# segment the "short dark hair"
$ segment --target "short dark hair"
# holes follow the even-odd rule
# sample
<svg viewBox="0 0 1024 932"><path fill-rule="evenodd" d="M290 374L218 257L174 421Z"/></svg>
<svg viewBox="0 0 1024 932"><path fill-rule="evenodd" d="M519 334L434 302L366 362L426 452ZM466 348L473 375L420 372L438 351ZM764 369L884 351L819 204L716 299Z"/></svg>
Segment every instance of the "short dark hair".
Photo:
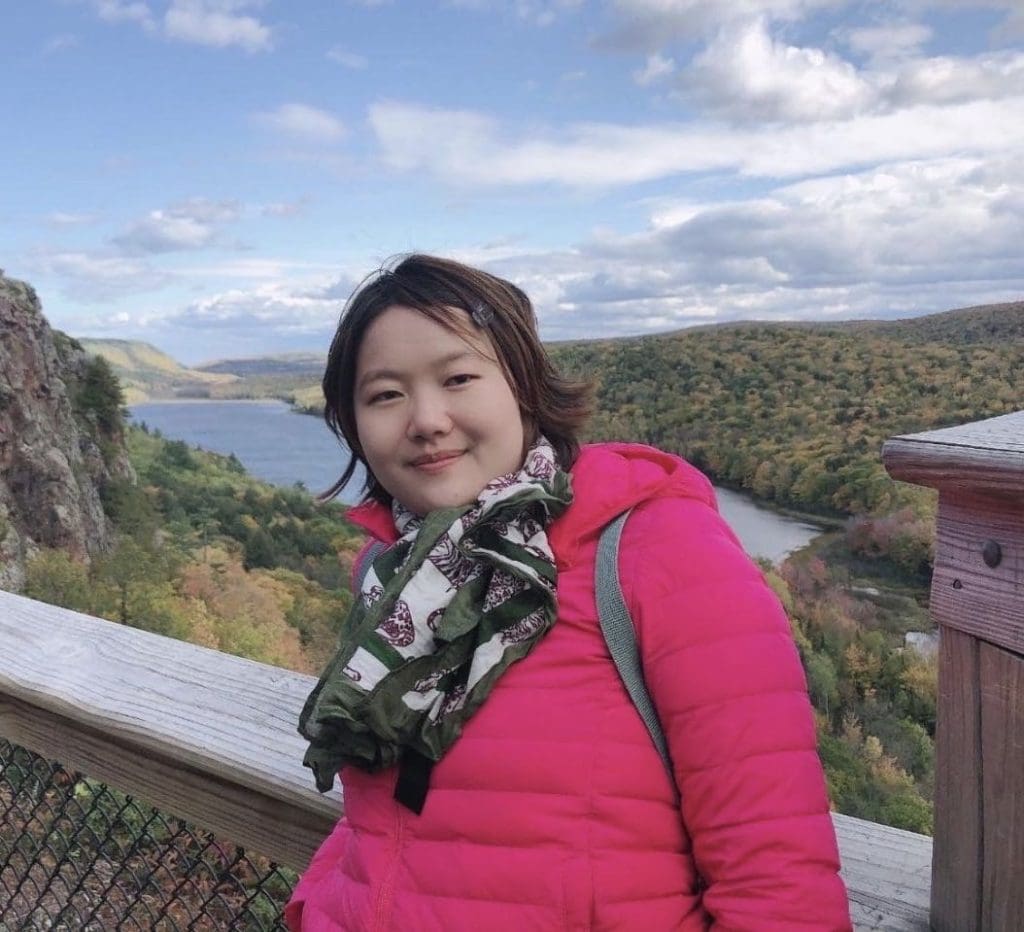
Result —
<svg viewBox="0 0 1024 932"><path fill-rule="evenodd" d="M527 443L532 443L540 433L551 442L560 466L569 470L579 454L578 433L592 410L593 388L590 383L566 379L557 372L539 338L535 313L527 295L517 286L497 276L448 259L415 253L391 261L360 284L349 298L333 338L322 383L325 405L324 417L330 430L347 445L353 455L338 481L322 495L323 500L335 497L351 480L359 463L366 468L365 496L389 505L392 497L373 476L359 442L354 409L354 384L359 350L367 329L385 310L396 305L414 309L447 328L458 331L462 321L452 316L452 308L467 311L473 326L489 336L499 364L517 400L527 426Z"/></svg>

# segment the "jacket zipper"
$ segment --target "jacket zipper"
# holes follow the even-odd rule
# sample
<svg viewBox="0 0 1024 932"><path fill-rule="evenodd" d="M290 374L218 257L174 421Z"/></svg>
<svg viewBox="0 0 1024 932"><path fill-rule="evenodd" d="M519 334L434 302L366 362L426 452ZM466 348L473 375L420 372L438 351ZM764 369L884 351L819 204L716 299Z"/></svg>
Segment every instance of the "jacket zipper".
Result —
<svg viewBox="0 0 1024 932"><path fill-rule="evenodd" d="M387 870L378 892L373 929L379 932L386 930L385 919L389 917L395 877L400 859L403 842L406 818L404 808L401 804L396 803L395 840L392 853L391 862Z"/></svg>

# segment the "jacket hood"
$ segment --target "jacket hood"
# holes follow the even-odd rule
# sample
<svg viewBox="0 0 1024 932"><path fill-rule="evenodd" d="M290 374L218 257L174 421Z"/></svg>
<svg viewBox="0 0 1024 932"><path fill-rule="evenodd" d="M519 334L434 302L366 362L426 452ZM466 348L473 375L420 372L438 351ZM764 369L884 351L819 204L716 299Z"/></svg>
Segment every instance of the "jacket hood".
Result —
<svg viewBox="0 0 1024 932"><path fill-rule="evenodd" d="M695 498L717 509L712 484L702 473L679 457L645 445L630 443L603 443L585 446L571 471L574 499L569 508L549 529L549 539L561 565L571 565L583 540L592 537L623 512L649 500L663 498Z"/></svg>
<svg viewBox="0 0 1024 932"><path fill-rule="evenodd" d="M622 443L603 443L584 446L571 471L574 499L568 509L550 526L549 539L561 565L573 564L580 542L597 532L621 513L651 499L668 497L695 498L716 509L715 497L710 481L697 469L676 456L642 444ZM389 507L370 500L351 509L347 513L348 519L382 541L392 544L398 536Z"/></svg>

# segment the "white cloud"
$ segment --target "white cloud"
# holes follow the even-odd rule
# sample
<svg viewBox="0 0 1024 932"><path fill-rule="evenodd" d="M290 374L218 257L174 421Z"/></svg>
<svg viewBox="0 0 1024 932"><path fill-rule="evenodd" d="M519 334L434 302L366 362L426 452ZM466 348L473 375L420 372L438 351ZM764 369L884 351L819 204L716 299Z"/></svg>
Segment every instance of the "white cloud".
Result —
<svg viewBox="0 0 1024 932"><path fill-rule="evenodd" d="M447 6L478 11L505 10L509 9L520 19L541 27L549 26L563 13L574 11L583 5L584 0L444 0Z"/></svg>
<svg viewBox="0 0 1024 932"><path fill-rule="evenodd" d="M597 45L621 49L660 50L674 40L690 40L714 35L720 28L761 18L772 20L793 21L817 10L844 7L850 0L724 0L613 0L612 6L616 22L611 31L597 40Z"/></svg>
<svg viewBox="0 0 1024 932"><path fill-rule="evenodd" d="M862 70L837 55L821 49L792 46L772 36L764 19L724 28L692 61L679 83L689 97L703 103L711 114L735 120L785 123L838 120L870 115L881 115L922 104L948 104L1024 96L1024 51L985 52L971 57L938 56L920 57L912 54L917 44L928 38L928 29L911 25L855 30L842 34L843 41L857 49L872 52L869 66Z"/></svg>
<svg viewBox="0 0 1024 932"><path fill-rule="evenodd" d="M935 57L907 62L896 74L894 79L884 93L890 105L901 106L923 102L938 103L949 103L985 99L995 99L1024 95L1024 53L1018 52L984 54L970 59L947 57Z"/></svg>
<svg viewBox="0 0 1024 932"><path fill-rule="evenodd" d="M201 248L210 244L216 234L211 227L190 217L174 216L162 210L154 210L145 218L136 222L123 234L115 238L114 242L130 255L151 254Z"/></svg>
<svg viewBox="0 0 1024 932"><path fill-rule="evenodd" d="M434 109L394 102L379 103L370 107L369 120L387 165L400 171L425 171L457 186L486 186L557 184L575 188L631 184L692 172L737 172L750 176L787 178L902 160L943 157L953 154L1019 152L1024 145L1024 96L1000 101L980 101L950 106L918 106L899 112L785 127L753 128L673 123L639 126L581 123L530 134L475 112ZM424 147L424 138L435 142Z"/></svg>
<svg viewBox="0 0 1024 932"><path fill-rule="evenodd" d="M686 203L679 223L654 222L649 233L628 237L604 237L581 248L595 267L623 282L647 268L660 274L650 280L646 298L675 294L677 289L695 288L712 305L719 290L814 295L811 303L796 297L793 308L808 307L801 316L820 316L817 302L825 290L837 296L844 290L861 296L859 305L851 296L851 306L876 313L889 295L903 295L918 287L932 310L956 305L945 293L970 293L969 282L981 290L1006 295L1024 287L1024 257L1015 246L1024 238L1024 171L1018 169L1008 182L1002 166L968 158L899 164L854 175L809 180L778 188L765 197L698 208Z"/></svg>
<svg viewBox="0 0 1024 932"><path fill-rule="evenodd" d="M291 217L298 216L305 212L309 203L307 198L301 198L297 200L289 202L273 202L265 204L259 207L259 211L263 216L274 217Z"/></svg>
<svg viewBox="0 0 1024 932"><path fill-rule="evenodd" d="M368 60L366 56L346 50L339 46L333 46L326 54L327 58L352 70L364 70L368 65Z"/></svg>
<svg viewBox="0 0 1024 932"><path fill-rule="evenodd" d="M185 278L210 281L223 279L265 282L291 280L297 275L308 277L312 275L323 281L336 271L336 264L328 265L301 260L273 257L237 256L213 262L198 262L194 265L182 265L177 268L177 273Z"/></svg>
<svg viewBox="0 0 1024 932"><path fill-rule="evenodd" d="M741 282L713 268L723 260L763 260L780 280L790 284L906 283L943 274L960 279L977 278L979 266L1012 268L1017 279L1024 274L1024 259L1012 245L1024 237L1024 212L1004 209L1024 188L1019 182L1009 185L986 178L982 160L951 159L899 164L854 175L814 179L779 188L768 197L711 207L675 226L656 229L648 238L648 255L654 244L667 255L685 256L700 265L701 273L713 280Z"/></svg>
<svg viewBox="0 0 1024 932"><path fill-rule="evenodd" d="M854 175L808 180L780 187L762 196L728 203L661 202L655 207L650 230L636 235L598 234L572 248L548 253L502 255L486 262L486 267L519 283L534 299L546 338L643 333L735 319L814 319L893 316L1015 299L1024 291L1024 257L1015 246L1024 238L1024 170L1017 161L945 159L903 163Z"/></svg>
<svg viewBox="0 0 1024 932"><path fill-rule="evenodd" d="M96 222L97 216L93 213L57 211L47 215L46 222L50 225L56 227L66 227L87 225Z"/></svg>
<svg viewBox="0 0 1024 932"><path fill-rule="evenodd" d="M643 67L633 72L633 81L642 86L647 86L657 82L672 74L676 68L674 60L659 53L655 53L648 56Z"/></svg>
<svg viewBox="0 0 1024 932"><path fill-rule="evenodd" d="M514 8L519 18L539 26L547 26L551 24L563 13L575 10L582 6L583 0L514 0Z"/></svg>
<svg viewBox="0 0 1024 932"><path fill-rule="evenodd" d="M72 34L65 33L56 35L51 37L44 43L43 50L45 54L54 54L61 51L75 47L79 44L78 37Z"/></svg>
<svg viewBox="0 0 1024 932"><path fill-rule="evenodd" d="M216 202L200 198L196 198L164 209L153 210L143 218L135 222L122 234L114 238L112 242L128 255L145 255L199 249L216 244L219 239L219 225L237 219L240 212L237 203L229 201Z"/></svg>
<svg viewBox="0 0 1024 932"><path fill-rule="evenodd" d="M156 24L152 12L147 4L138 0L91 0L91 4L97 14L103 21L111 23L130 22L136 23L148 31L154 30Z"/></svg>
<svg viewBox="0 0 1024 932"><path fill-rule="evenodd" d="M170 39L218 48L237 46L249 52L264 51L272 48L273 30L249 11L263 6L266 0L171 0L161 19L154 12L150 4L141 0L85 0L102 20L109 23L134 22L150 34L160 34Z"/></svg>
<svg viewBox="0 0 1024 932"><path fill-rule="evenodd" d="M849 0L715 0L610 0L612 24L609 31L595 40L598 46L622 50L663 50L667 44L680 40L688 41L711 38L722 28L760 18L779 23L797 23L823 11L835 11L851 8L851 13L882 12L892 9L909 18L940 8L982 9L1005 13L1007 19L995 32L995 38L1019 36L1024 28L1024 11L1019 0L899 0L895 3L876 0L858 4ZM872 37L866 29L865 41L883 43L884 37L877 33ZM907 33L896 38L906 42L911 34Z"/></svg>
<svg viewBox="0 0 1024 932"><path fill-rule="evenodd" d="M875 91L850 63L820 49L796 47L775 40L769 33L764 20L756 20L723 30L694 60L686 78L686 86L716 112L735 118L780 121L818 120L849 116L862 112L873 102Z"/></svg>
<svg viewBox="0 0 1024 932"><path fill-rule="evenodd" d="M320 337L324 344L336 325L342 302L336 297L325 295L326 289L306 290L292 283L276 281L256 285L249 288L230 289L202 299L179 311L166 315L162 321L166 324L198 330L234 330L247 332L258 329L265 331L292 335L301 334Z"/></svg>
<svg viewBox="0 0 1024 932"><path fill-rule="evenodd" d="M261 5L258 0L173 0L164 17L164 31L169 38L216 47L238 46L249 52L269 50L272 46L272 29L257 18L243 12L252 7Z"/></svg>
<svg viewBox="0 0 1024 932"><path fill-rule="evenodd" d="M61 252L44 250L31 255L27 260L29 269L41 277L49 277L57 280L59 289L64 295L76 301L87 302L105 302L123 296L156 290L167 284L173 276L134 259L94 252L74 251Z"/></svg>
<svg viewBox="0 0 1024 932"><path fill-rule="evenodd" d="M289 103L280 106L274 110L255 114L253 119L258 124L277 133L308 141L332 143L342 139L346 132L343 122L326 111L302 103Z"/></svg>
<svg viewBox="0 0 1024 932"><path fill-rule="evenodd" d="M901 59L917 53L932 37L933 33L930 27L920 23L900 22L890 22L873 26L838 30L836 34L852 51L868 56L876 62L883 62L895 59Z"/></svg>

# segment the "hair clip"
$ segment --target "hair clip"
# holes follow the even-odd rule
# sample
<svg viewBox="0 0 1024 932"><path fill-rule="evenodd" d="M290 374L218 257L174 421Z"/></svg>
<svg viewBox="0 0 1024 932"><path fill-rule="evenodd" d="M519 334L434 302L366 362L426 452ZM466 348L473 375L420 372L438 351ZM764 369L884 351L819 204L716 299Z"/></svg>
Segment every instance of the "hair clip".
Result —
<svg viewBox="0 0 1024 932"><path fill-rule="evenodd" d="M483 328L488 326L494 320L494 313L492 308L482 302L478 301L472 307L471 316L477 326Z"/></svg>

